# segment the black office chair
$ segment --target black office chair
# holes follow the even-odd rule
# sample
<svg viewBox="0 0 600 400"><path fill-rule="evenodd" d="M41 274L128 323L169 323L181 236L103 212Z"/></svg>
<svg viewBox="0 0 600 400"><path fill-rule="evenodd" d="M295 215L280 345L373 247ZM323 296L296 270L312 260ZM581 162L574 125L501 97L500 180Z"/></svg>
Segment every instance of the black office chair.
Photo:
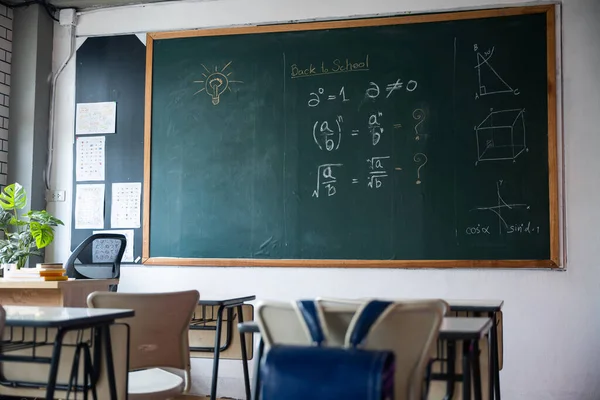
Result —
<svg viewBox="0 0 600 400"><path fill-rule="evenodd" d="M115 234L102 233L98 234L93 234L76 247L65 264L66 273L69 278L82 279L118 279L120 276L120 264L127 244L126 237L121 234ZM117 285L110 285L110 291L117 292Z"/></svg>

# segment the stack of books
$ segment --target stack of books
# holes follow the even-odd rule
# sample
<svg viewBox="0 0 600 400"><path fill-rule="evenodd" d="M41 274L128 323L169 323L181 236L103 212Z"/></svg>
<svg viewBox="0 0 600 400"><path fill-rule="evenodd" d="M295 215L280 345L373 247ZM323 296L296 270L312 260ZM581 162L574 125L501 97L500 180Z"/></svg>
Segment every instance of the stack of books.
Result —
<svg viewBox="0 0 600 400"><path fill-rule="evenodd" d="M4 278L10 280L17 280L21 281L25 280L30 281L65 281L69 278L65 275L66 271L61 264L37 264L36 268L23 268L15 270L4 271Z"/></svg>

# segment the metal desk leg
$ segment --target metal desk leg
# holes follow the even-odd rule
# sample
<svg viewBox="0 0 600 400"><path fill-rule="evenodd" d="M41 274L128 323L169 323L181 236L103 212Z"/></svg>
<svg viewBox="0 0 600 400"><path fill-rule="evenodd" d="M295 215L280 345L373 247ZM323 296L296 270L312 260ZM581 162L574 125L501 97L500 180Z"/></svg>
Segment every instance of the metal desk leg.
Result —
<svg viewBox="0 0 600 400"><path fill-rule="evenodd" d="M453 398L455 389L455 375L456 353L456 343L453 341L447 341L447 377L448 375L447 384L446 395L443 400L450 400Z"/></svg>
<svg viewBox="0 0 600 400"><path fill-rule="evenodd" d="M217 320L215 334L214 358L213 363L213 368L211 388L211 393L210 400L216 400L217 390L218 371L219 363L220 348L221 334L221 329L223 312L225 307L220 305L217 314Z"/></svg>
<svg viewBox="0 0 600 400"><path fill-rule="evenodd" d="M254 383L254 393L251 400L258 400L260 395L260 368L262 357L264 350L264 343L261 336L259 337L259 341L257 354L255 354Z"/></svg>
<svg viewBox="0 0 600 400"><path fill-rule="evenodd" d="M246 398L247 400L251 400L251 396L249 376L248 367L247 353L245 337L245 333L240 333L240 344L242 356L242 363L243 369ZM237 306L238 320L239 323L244 323L242 304Z"/></svg>
<svg viewBox="0 0 600 400"><path fill-rule="evenodd" d="M494 397L491 396L492 393L490 389L490 399L501 400L500 388L499 365L499 358L498 351L499 353L498 337L496 316L495 313L492 313L491 317L493 321L491 332L492 357L490 369L490 377L494 376L493 377L490 382L490 386L494 385L493 386L495 393Z"/></svg>
<svg viewBox="0 0 600 400"><path fill-rule="evenodd" d="M58 369L60 361L60 357L63 339L66 332L64 329L58 329L55 339L50 367L47 389L46 390L46 400L54 400L54 393L56 386L56 382L58 373Z"/></svg>
<svg viewBox="0 0 600 400"><path fill-rule="evenodd" d="M104 346L106 354L107 373L108 377L110 396L111 400L117 400L117 396L114 367L112 349L112 345L109 325L105 325L100 327L104 340Z"/></svg>
<svg viewBox="0 0 600 400"><path fill-rule="evenodd" d="M469 341L463 341L463 347L462 352L463 350L462 363L462 369L463 383L462 381L463 389L463 400L471 400L471 371L469 349Z"/></svg>
<svg viewBox="0 0 600 400"><path fill-rule="evenodd" d="M474 394L475 400L482 400L482 395L480 363L480 358L479 343L477 340L473 340L470 347L470 361L472 368L474 390Z"/></svg>

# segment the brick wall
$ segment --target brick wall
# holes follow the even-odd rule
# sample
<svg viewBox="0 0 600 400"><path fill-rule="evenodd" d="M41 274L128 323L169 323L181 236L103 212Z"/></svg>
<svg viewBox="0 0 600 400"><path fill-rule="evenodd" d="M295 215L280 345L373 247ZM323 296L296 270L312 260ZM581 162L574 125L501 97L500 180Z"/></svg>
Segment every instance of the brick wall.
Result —
<svg viewBox="0 0 600 400"><path fill-rule="evenodd" d="M11 75L12 44L13 10L0 4L0 188L7 184L7 180L8 166L7 162L8 158L8 138L9 116L9 106Z"/></svg>

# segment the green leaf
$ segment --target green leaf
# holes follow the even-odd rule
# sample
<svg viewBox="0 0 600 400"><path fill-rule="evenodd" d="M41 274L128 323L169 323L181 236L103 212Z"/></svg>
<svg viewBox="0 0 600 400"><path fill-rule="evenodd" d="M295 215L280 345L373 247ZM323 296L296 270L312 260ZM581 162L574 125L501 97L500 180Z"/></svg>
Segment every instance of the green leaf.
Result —
<svg viewBox="0 0 600 400"><path fill-rule="evenodd" d="M0 207L5 210L9 210L22 209L26 206L27 202L27 198L25 189L18 183L8 185L4 189L0 194Z"/></svg>
<svg viewBox="0 0 600 400"><path fill-rule="evenodd" d="M5 230L7 229L10 224L11 219L13 218L13 214L10 213L5 210L1 209L0 210L0 229Z"/></svg>
<svg viewBox="0 0 600 400"><path fill-rule="evenodd" d="M30 224L30 228L31 234L35 240L36 245L38 249L44 248L52 242L54 238L54 232L51 226L45 225L35 221L31 221Z"/></svg>
<svg viewBox="0 0 600 400"><path fill-rule="evenodd" d="M52 225L50 226L64 225L60 219L56 218L49 213L45 210L40 211L30 211L25 214L30 220L39 222L45 224Z"/></svg>
<svg viewBox="0 0 600 400"><path fill-rule="evenodd" d="M10 225L19 227L22 226L28 225L28 222L26 221L18 220L15 216L11 216L11 218L9 222Z"/></svg>

